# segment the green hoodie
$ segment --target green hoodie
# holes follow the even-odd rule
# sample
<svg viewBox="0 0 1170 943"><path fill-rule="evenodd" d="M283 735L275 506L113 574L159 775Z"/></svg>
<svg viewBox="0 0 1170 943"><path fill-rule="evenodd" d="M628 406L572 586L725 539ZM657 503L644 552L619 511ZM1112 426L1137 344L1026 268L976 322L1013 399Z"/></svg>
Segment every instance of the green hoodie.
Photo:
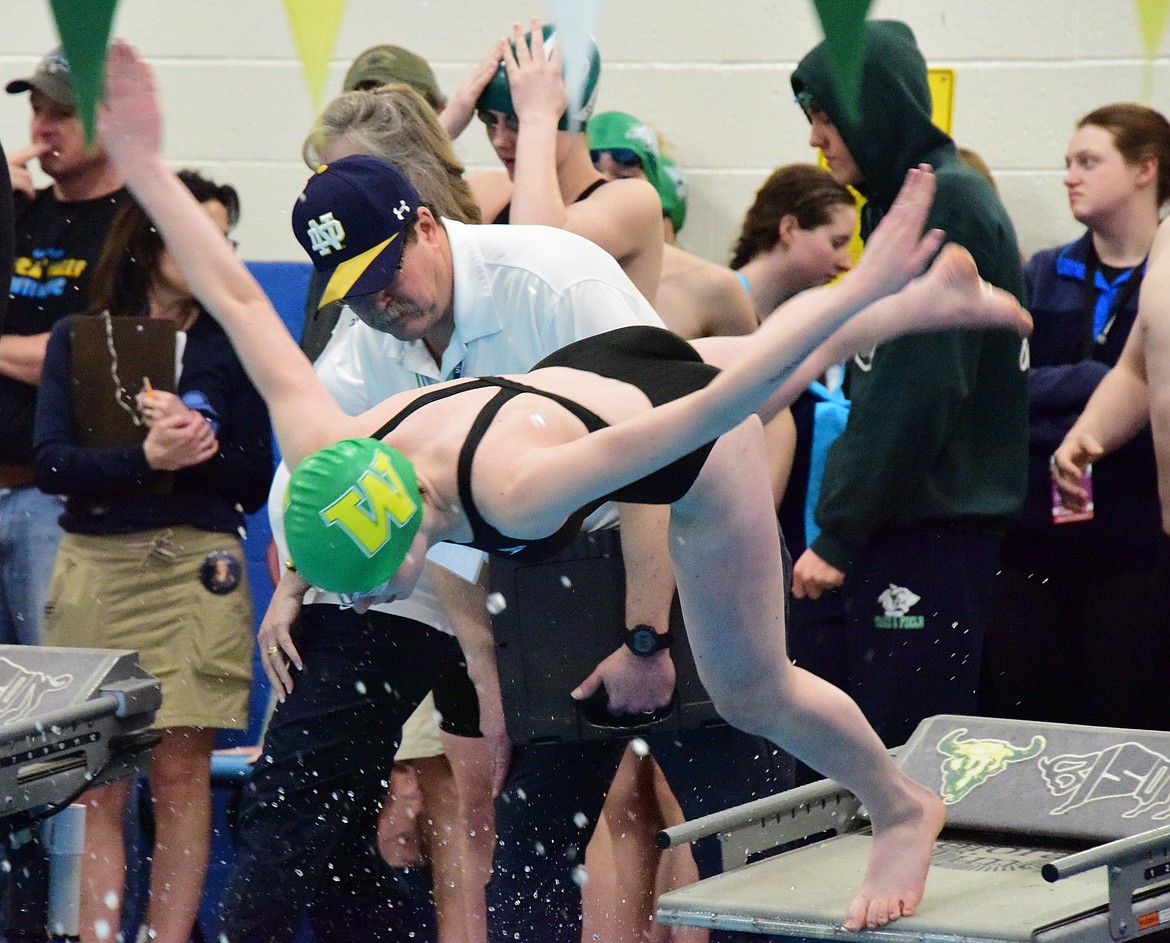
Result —
<svg viewBox="0 0 1170 943"><path fill-rule="evenodd" d="M849 364L851 409L847 427L829 451L816 516L821 532L811 548L836 568L848 572L875 534L921 522L950 522L978 530L1000 532L1021 507L1026 480L1027 431L1026 342L1006 331L950 331L904 337L888 343ZM937 191L928 223L971 252L983 278L1024 300L1024 286L1014 228L988 181L959 162L953 140L931 123L931 102L925 62L908 27L898 21L869 21L856 122L847 120L835 96L829 53L823 41L800 62L790 80L799 100L806 92L835 125L865 180L859 189L868 201L862 212L862 236L867 239L893 201L908 170L925 161L935 168Z"/></svg>

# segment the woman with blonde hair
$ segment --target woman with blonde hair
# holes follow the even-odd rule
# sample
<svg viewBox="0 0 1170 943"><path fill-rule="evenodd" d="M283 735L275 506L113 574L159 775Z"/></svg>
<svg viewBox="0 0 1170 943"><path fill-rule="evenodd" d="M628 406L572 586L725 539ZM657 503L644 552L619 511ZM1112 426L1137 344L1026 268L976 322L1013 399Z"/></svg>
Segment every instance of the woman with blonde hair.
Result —
<svg viewBox="0 0 1170 943"><path fill-rule="evenodd" d="M480 213L472 192L463 176L465 169L430 105L416 90L406 84L390 84L373 90L348 92L334 99L324 110L302 148L302 155L307 165L314 170L324 163L354 154L375 155L408 170L413 183L437 215L467 223L480 223Z"/></svg>

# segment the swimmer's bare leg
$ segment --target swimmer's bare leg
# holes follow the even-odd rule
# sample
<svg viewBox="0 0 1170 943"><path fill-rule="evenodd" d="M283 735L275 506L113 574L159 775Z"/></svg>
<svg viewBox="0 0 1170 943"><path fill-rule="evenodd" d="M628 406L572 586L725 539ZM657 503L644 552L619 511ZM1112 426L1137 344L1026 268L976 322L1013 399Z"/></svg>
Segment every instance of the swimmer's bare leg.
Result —
<svg viewBox="0 0 1170 943"><path fill-rule="evenodd" d="M790 662L785 654L784 600L778 532L770 495L762 432L755 417L720 438L693 488L672 507L670 542L687 631L701 677L722 716L736 726L769 739L854 792L868 809L874 829L873 849L863 882L847 913L845 928L876 927L913 912L921 898L933 844L946 816L940 799L900 771L856 704L840 690Z"/></svg>
<svg viewBox="0 0 1170 943"><path fill-rule="evenodd" d="M767 421L788 405L829 367L903 334L961 328L1005 328L1026 336L1031 330L1031 318L1014 297L980 279L973 259L963 248L951 243L943 248L929 269L896 294L885 297L861 310L814 350L779 387L757 412ZM691 342L706 362L725 369L761 342L758 333L741 337L703 338ZM766 321L786 316L783 306ZM840 289L831 286L813 291L830 292Z"/></svg>

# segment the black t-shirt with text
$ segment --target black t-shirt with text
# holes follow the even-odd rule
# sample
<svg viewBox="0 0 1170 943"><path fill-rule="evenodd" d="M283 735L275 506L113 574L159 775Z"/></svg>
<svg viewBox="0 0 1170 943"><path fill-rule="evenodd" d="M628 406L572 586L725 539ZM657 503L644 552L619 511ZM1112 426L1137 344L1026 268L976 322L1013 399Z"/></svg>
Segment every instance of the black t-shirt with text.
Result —
<svg viewBox="0 0 1170 943"><path fill-rule="evenodd" d="M4 332L13 335L33 335L48 332L61 317L88 309L88 293L92 269L98 259L115 212L128 197L124 188L92 201L58 202L51 187L39 190L34 200L17 198L15 225L15 258L8 294L8 307ZM23 464L31 462L36 387L5 376L0 376L0 463Z"/></svg>

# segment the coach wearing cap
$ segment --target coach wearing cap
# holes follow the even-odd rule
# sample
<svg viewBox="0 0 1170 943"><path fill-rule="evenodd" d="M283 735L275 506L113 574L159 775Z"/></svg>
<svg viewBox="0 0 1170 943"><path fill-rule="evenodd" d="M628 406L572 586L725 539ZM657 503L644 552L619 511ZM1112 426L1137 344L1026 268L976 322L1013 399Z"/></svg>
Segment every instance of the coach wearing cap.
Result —
<svg viewBox="0 0 1170 943"><path fill-rule="evenodd" d="M48 333L58 318L86 309L91 264L98 258L113 215L126 196L119 173L98 146L87 148L76 112L68 63L59 50L42 58L31 75L7 83L10 94L29 92L31 143L7 154L15 201L15 260L8 291L10 296L4 334L0 338L0 558L21 563L0 572L0 643L39 644L47 586L60 534L57 519L61 512L60 497L44 495L32 485L32 433L35 402ZM35 160L52 185L36 190L27 167Z"/></svg>
<svg viewBox="0 0 1170 943"><path fill-rule="evenodd" d="M663 324L610 255L582 237L546 227L468 225L435 216L403 172L379 158L357 154L329 163L311 177L292 211L293 230L324 282L323 305L341 299L360 320L338 332L316 363L318 375L345 411L356 414L396 393L455 378L525 372L541 359L572 341L623 326ZM435 604L421 592L364 615L333 605L307 605L292 636L289 603L327 601L286 571L261 631L261 649L271 671L286 671L285 658L293 642L303 664L273 715L241 809L237 857L223 898L222 933L233 942L291 940L305 907L316 913L342 913L330 904L339 893L361 899L373 865L367 861L371 825L402 723L442 670L443 635L423 608ZM623 648L607 660L606 684L614 707L632 712L667 702L673 687L673 667L665 655L640 660ZM627 624L667 625L672 583L660 594L649 577L629 581ZM322 784L346 802L321 801ZM477 678L472 651L467 650L471 677ZM346 912L363 910L352 898Z"/></svg>

